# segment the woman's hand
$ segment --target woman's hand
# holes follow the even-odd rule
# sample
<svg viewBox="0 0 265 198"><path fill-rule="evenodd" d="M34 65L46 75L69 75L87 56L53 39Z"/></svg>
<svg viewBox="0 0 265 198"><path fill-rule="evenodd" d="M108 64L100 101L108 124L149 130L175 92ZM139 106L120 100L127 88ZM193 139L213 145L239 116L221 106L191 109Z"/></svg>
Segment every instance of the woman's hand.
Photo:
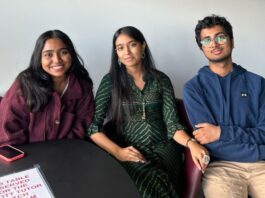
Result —
<svg viewBox="0 0 265 198"><path fill-rule="evenodd" d="M191 138L190 137L184 130L179 130L174 134L173 139L180 144L189 148L190 149L192 158L195 164L198 167L199 171L200 169L203 173L209 162L210 156L209 158L209 153L206 148L198 143L198 142Z"/></svg>
<svg viewBox="0 0 265 198"><path fill-rule="evenodd" d="M137 149L132 146L128 146L130 147L120 148L119 148L115 154L115 156L118 160L123 161L129 161L141 163L145 163L145 161L146 161L144 157Z"/></svg>
<svg viewBox="0 0 265 198"><path fill-rule="evenodd" d="M199 144L200 143L194 141L190 141L188 145L189 150L190 148L192 158L195 164L198 168L199 169L203 172L204 172L209 162L209 153L207 149L203 146Z"/></svg>
<svg viewBox="0 0 265 198"><path fill-rule="evenodd" d="M132 146L122 148L117 144L110 139L102 132L98 132L91 135L90 137L96 144L109 153L121 161L130 161L134 162L143 163L146 161L144 157L137 149Z"/></svg>

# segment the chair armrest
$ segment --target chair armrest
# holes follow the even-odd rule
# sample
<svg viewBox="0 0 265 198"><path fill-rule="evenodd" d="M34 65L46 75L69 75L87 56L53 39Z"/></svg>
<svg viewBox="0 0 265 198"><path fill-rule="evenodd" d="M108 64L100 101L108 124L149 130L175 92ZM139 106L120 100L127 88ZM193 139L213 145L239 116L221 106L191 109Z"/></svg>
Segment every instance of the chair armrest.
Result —
<svg viewBox="0 0 265 198"><path fill-rule="evenodd" d="M202 172L197 168L192 159L191 154L189 149L186 149L185 154L184 164L185 168L185 174L184 172L185 178L185 187L184 191L183 198L194 198L198 196L198 194L201 184L201 178Z"/></svg>
<svg viewBox="0 0 265 198"><path fill-rule="evenodd" d="M201 183L201 178L202 172L197 168L192 159L191 154L189 149L187 149L183 152L185 152L184 167L185 167L184 172L185 179L184 181L185 187L184 191L183 198L194 198L198 197L199 191L200 193ZM190 122L187 115L182 99L178 98L176 98L176 102L178 111L180 116L180 121L184 124L186 132L191 135L193 130Z"/></svg>

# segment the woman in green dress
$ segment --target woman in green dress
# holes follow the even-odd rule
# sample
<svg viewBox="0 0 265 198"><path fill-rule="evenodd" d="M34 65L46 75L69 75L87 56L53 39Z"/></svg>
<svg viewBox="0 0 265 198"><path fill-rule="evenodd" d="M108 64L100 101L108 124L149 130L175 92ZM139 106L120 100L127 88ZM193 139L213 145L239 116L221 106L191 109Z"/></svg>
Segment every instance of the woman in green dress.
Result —
<svg viewBox="0 0 265 198"><path fill-rule="evenodd" d="M110 72L103 77L97 92L95 101L96 105L95 115L93 121L88 130L90 137L95 143L115 157L121 163L135 183L141 197L146 198L172 198L179 197L183 180L181 180L180 168L182 163L181 149L179 144L190 147L193 159L197 166L202 170L206 168L206 164L202 161L202 155L208 154L207 150L189 137L185 132L183 127L179 122L177 113L173 88L169 78L163 73L155 69L151 53L143 35L138 29L130 26L126 26L116 31L113 39L112 60ZM103 131L103 124L107 116L115 123L118 135L116 139L110 138Z"/></svg>

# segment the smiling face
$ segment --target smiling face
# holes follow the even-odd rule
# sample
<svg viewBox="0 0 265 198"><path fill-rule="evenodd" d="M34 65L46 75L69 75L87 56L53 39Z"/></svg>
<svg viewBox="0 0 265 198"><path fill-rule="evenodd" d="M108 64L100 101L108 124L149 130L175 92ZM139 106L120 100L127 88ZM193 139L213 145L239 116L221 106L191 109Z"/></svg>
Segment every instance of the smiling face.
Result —
<svg viewBox="0 0 265 198"><path fill-rule="evenodd" d="M233 46L233 40L230 39L226 34L223 27L218 25L217 25L210 28L206 28L201 30L200 36L201 40L202 41L206 39L211 40L210 44L206 46L202 45L202 50L208 60L213 63L217 63L229 60L231 57ZM220 42L223 38L221 37L225 36L225 40L221 41L226 41L224 42Z"/></svg>
<svg viewBox="0 0 265 198"><path fill-rule="evenodd" d="M142 56L145 48L145 44L146 43L142 44L129 36L125 34L122 34L118 36L115 43L116 51L118 58L122 64L124 64L127 69L131 67L140 67L141 65Z"/></svg>
<svg viewBox="0 0 265 198"><path fill-rule="evenodd" d="M52 39L47 39L42 50L41 61L41 63L43 70L47 72L54 79L52 80L59 79L65 79L66 75L66 72L70 69L72 62L72 58L65 44L60 39L56 38L50 38Z"/></svg>

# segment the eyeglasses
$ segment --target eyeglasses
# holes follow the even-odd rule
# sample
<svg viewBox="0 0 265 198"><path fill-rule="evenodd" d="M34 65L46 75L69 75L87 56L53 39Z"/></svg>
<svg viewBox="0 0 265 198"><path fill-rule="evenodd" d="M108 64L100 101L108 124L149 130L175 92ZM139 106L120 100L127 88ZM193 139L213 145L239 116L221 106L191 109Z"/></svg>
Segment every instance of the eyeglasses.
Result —
<svg viewBox="0 0 265 198"><path fill-rule="evenodd" d="M222 33L220 34L219 34L212 39L209 37L207 37L201 40L200 42L202 45L202 46L206 47L210 47L212 43L212 41L213 41L218 44L221 45L225 44L227 41L227 35L226 35Z"/></svg>

